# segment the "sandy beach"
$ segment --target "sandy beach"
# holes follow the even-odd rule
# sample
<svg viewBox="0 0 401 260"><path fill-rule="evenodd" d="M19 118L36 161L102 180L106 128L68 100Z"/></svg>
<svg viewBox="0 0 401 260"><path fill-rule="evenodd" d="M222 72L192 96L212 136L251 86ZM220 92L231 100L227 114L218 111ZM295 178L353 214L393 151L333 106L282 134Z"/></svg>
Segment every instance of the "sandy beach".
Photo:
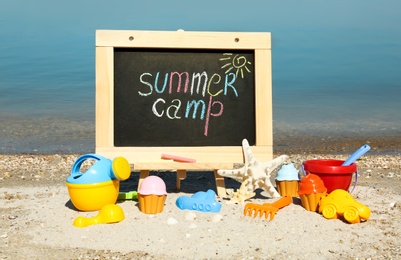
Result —
<svg viewBox="0 0 401 260"><path fill-rule="evenodd" d="M400 220L401 206L401 154L376 154L373 148L371 154L367 154L357 161L359 177L357 185L352 194L357 201L371 208L371 217L364 223L350 224L341 220L328 220L318 213L306 211L298 198L294 198L292 204L278 211L273 221L257 217L243 216L244 205L227 203L229 196L215 198L223 205L219 213L206 213L197 211L181 210L174 203L179 196L190 196L196 192L215 188L213 173L208 171L202 172L188 172L187 178L181 182L181 188L178 192L175 187L176 172L154 172L150 174L159 176L165 181L168 193L163 212L155 215L144 214L139 209L137 202L130 200L116 202L124 211L125 219L119 223L94 225L84 228L73 227L73 222L78 216L93 217L99 212L81 212L76 210L71 203L65 182L73 163L80 155L76 154L26 155L0 155L0 258L5 259L291 259L397 259L401 257L401 224ZM348 154L335 153L292 153L277 147L277 156L285 152L298 169L304 160L317 158L346 159ZM131 177L121 183L120 191L136 190L139 176L138 172L132 172ZM260 204L273 202L278 199L268 198L263 190L257 190L257 195L249 201ZM236 181L226 178L226 188L235 190L240 186Z"/></svg>
<svg viewBox="0 0 401 260"><path fill-rule="evenodd" d="M401 1L290 1L267 1L241 2L204 1L194 4L188 1L125 1L102 3L41 0L37 1L1 1L0 18L0 259L88 259L103 260L154 259L158 260L193 259L230 260L283 259L320 260L401 259ZM130 199L113 201L124 214L124 219L116 223L100 224L79 228L72 223L81 217L90 219L99 215L99 210L85 212L77 209L72 202L66 183L75 161L83 155L107 150L114 145L122 152L132 146L139 146L150 163L161 160L151 147L168 154L195 159L205 167L212 167L202 158L209 150L193 154L174 147L240 145L243 138L248 138L251 144L272 145L274 159L286 154L303 178L301 171L304 161L314 159L346 159L361 146L368 144L372 149L356 161L357 169L349 190L356 201L368 207L371 213L366 222L351 224L343 219L327 219L320 213L305 210L300 197L293 197L290 204L280 209L271 221L263 216L244 216L246 204L260 205L277 202L275 178L280 167L272 172L267 190L255 189L255 195L243 203L229 203L234 193L240 189L242 183L224 176L226 194L216 187L215 169L188 172L178 188L176 183L184 171L151 171L165 182L167 190L163 211L158 214L144 214L138 201ZM179 209L177 199L213 190L221 209L211 213ZM119 182L119 192L137 191L141 174L125 164L120 166L129 178ZM233 157L223 149L212 162L223 162ZM257 170L266 170L266 164L254 165ZM263 173L259 172L258 181L264 183ZM235 169L244 162L232 162ZM90 167L89 162L82 165L84 171ZM241 189L246 195L253 194L250 190ZM94 197L112 197L103 193Z"/></svg>

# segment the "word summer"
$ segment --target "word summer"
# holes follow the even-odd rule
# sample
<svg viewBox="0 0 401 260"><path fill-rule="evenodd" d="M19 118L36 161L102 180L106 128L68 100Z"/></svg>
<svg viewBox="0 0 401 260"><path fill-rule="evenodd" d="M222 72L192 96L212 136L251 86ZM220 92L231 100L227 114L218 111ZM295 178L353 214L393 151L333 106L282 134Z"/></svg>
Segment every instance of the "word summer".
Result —
<svg viewBox="0 0 401 260"><path fill-rule="evenodd" d="M172 100L168 105L164 98L160 97L155 100L151 108L153 113L157 117L166 117L172 120L191 119L196 120L205 120L204 129L204 135L208 136L209 125L210 117L219 117L223 114L224 106L222 102L217 100L219 95L234 95L238 98L238 92L234 84L237 76L233 73L224 74L224 76L215 73L210 77L205 71L201 73L192 73L191 78L189 72L175 72L165 73L163 82L159 82L160 72L158 72L154 75L150 73L144 73L140 75L141 89L137 91L139 95L144 97L153 95L158 96L162 94L167 95L173 95L179 93L186 94ZM190 100L181 100L187 96ZM198 99L192 97L199 97Z"/></svg>

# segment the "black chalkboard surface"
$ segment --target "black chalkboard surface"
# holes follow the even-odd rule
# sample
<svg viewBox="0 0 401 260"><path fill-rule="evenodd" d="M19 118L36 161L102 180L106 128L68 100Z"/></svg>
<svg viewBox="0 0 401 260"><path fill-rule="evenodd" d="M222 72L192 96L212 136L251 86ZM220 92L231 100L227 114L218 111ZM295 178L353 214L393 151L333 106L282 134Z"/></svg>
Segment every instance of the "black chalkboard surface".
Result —
<svg viewBox="0 0 401 260"><path fill-rule="evenodd" d="M245 137L251 145L255 145L255 107L254 50L213 50L191 49L162 49L114 48L114 145L118 147L133 146L238 146Z"/></svg>

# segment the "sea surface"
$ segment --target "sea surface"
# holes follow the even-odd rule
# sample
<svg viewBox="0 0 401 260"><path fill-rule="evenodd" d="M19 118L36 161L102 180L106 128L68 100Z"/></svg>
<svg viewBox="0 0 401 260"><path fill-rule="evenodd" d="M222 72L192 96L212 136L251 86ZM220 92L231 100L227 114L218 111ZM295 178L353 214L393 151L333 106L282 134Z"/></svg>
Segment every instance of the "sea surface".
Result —
<svg viewBox="0 0 401 260"><path fill-rule="evenodd" d="M401 130L401 1L395 0L377 1L371 0L341 1L248 1L246 5L239 1L203 1L198 3L185 1L136 1L132 0L110 1L62 1L39 0L33 1L1 1L0 20L0 153L80 153L93 152L95 145L95 30L142 30L229 31L272 32L273 119L274 135L293 132L307 134L364 135L394 134L400 136Z"/></svg>

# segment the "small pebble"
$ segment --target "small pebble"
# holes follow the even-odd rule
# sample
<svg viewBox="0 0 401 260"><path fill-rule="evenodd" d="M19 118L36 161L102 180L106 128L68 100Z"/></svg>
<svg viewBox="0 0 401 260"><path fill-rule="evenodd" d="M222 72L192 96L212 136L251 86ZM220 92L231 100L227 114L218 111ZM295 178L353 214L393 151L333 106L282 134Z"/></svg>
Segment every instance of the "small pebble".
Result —
<svg viewBox="0 0 401 260"><path fill-rule="evenodd" d="M173 225L178 223L178 221L174 218L168 218L167 223L169 225Z"/></svg>
<svg viewBox="0 0 401 260"><path fill-rule="evenodd" d="M197 227L197 225L193 223L194 224L192 224L188 227L191 229L196 229Z"/></svg>

